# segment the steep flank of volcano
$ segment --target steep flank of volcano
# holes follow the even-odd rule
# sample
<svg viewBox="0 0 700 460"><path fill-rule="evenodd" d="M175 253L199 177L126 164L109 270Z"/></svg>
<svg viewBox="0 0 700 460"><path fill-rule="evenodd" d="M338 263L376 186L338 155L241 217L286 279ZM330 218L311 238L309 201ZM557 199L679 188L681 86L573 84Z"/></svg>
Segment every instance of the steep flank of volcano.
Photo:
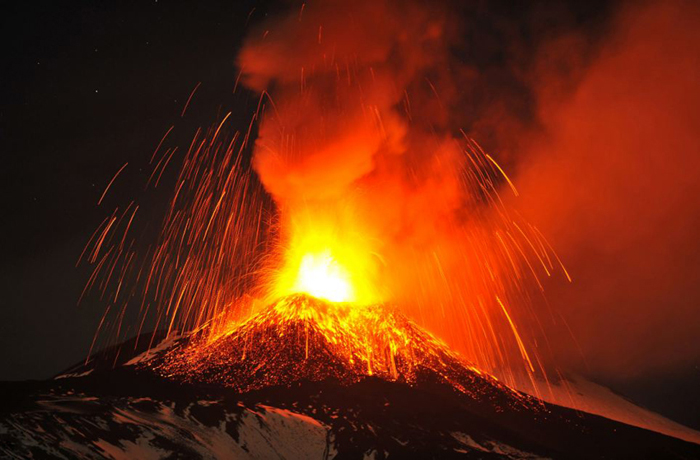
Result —
<svg viewBox="0 0 700 460"><path fill-rule="evenodd" d="M243 392L276 385L287 385L300 380L322 381L332 379L348 385L369 376L415 385L424 382L448 383L456 389L475 398L504 401L504 397L514 405L529 404L529 399L509 389L490 376L484 374L453 352L443 343L410 321L398 312L382 305L360 306L347 303L330 303L304 295L296 295L283 298L234 326L226 333L213 340L194 339L180 342L165 353L143 364L166 377L190 383L208 383L233 387Z"/></svg>
<svg viewBox="0 0 700 460"><path fill-rule="evenodd" d="M168 338L135 357L133 341L96 355L90 363L75 366L52 381L7 383L1 386L7 403L0 413L0 457L104 458L106 452L116 458L176 457L199 458L478 458L519 459L700 458L698 445L554 405L517 393L477 370L434 337L388 307L325 302L306 296L285 297L230 327L224 335L206 340L205 331Z"/></svg>

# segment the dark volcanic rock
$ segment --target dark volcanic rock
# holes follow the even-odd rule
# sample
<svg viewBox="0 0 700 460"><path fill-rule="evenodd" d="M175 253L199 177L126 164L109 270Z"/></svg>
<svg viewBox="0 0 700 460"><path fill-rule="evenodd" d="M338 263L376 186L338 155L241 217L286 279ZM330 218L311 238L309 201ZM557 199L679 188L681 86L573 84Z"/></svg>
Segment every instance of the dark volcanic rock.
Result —
<svg viewBox="0 0 700 460"><path fill-rule="evenodd" d="M294 315L278 317L279 311L269 310L260 315L273 315L223 336L193 355L191 346L199 337L170 338L136 357L133 343L105 350L86 365L77 365L52 381L0 383L4 403L0 408L0 458L334 458L338 459L391 458L479 458L680 459L700 458L700 446L639 428L545 403L514 391L478 371L404 318L388 318L390 329L374 324L359 337L338 336L332 318L319 327L318 318ZM353 354L354 347L366 343L367 333L375 343L393 346L397 355L380 358L372 357L376 372L367 373L367 363ZM379 315L382 324L388 317Z"/></svg>

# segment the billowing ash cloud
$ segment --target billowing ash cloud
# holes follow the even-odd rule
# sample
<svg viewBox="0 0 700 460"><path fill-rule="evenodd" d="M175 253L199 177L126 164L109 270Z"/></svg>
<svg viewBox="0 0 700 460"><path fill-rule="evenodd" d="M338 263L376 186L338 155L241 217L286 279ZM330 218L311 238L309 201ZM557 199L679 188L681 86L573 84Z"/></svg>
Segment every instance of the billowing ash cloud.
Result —
<svg viewBox="0 0 700 460"><path fill-rule="evenodd" d="M530 218L541 226L563 258L575 281L571 286L553 285L548 292L551 305L567 320L591 372L611 378L623 378L672 369L700 359L700 271L700 199L700 32L697 27L700 11L696 3L678 1L624 7L618 12L613 29L589 66L577 66L573 44L582 42L582 37L572 36L542 48L541 64L532 84L539 96L539 115L544 128L519 155L520 174L516 181L522 190L522 205ZM573 355L565 328L550 327L546 331L562 359L579 368L584 366L580 356ZM554 62L569 62L580 80L564 93L555 89L566 87L552 70Z"/></svg>
<svg viewBox="0 0 700 460"><path fill-rule="evenodd" d="M346 196L348 190L378 171L398 168L397 164L423 160L408 147L409 126L412 133L442 126L446 117L440 111L438 98L431 94L428 100L412 99L412 87L420 87L420 96L432 84L427 78L444 78L447 67L446 52L449 40L446 13L430 12L409 1L401 6L387 1L331 2L308 3L298 12L266 23L249 38L239 56L243 84L258 91L267 91L271 97L262 120L255 155L255 166L266 187L283 205L298 200L325 200ZM416 112L418 121L413 122L410 117ZM431 127L425 121L430 116Z"/></svg>

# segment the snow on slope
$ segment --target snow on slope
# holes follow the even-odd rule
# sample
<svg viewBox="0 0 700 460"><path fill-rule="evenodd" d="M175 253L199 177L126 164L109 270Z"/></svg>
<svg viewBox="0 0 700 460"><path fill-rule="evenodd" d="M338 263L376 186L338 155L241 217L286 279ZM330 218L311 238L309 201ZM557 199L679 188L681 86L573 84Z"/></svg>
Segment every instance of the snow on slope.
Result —
<svg viewBox="0 0 700 460"><path fill-rule="evenodd" d="M224 413L217 426L212 427L203 422L201 411L209 408L218 413L218 401L200 401L192 405L182 414L176 413L171 406L145 398L123 401L101 415L95 411L102 403L92 398L77 396L58 400L47 400L39 404L48 410L18 414L0 423L0 435L10 435L18 443L12 448L0 445L0 458L22 459L36 455L68 459L78 457L91 459L106 458L120 460L164 458L175 453L183 454L191 458L215 459L220 458L252 459L285 458L331 458L336 455L329 432L329 427L314 419L288 410L259 405L252 409L241 406L239 413ZM66 409L81 417L72 419Z"/></svg>
<svg viewBox="0 0 700 460"><path fill-rule="evenodd" d="M605 387L578 376L572 376L558 382L550 382L548 386L544 381L538 381L536 390L529 379L525 377L521 378L515 387L519 390L537 397L551 403L585 412L602 416L606 418L678 438L690 442L700 444L700 432L692 429L649 410L639 406Z"/></svg>

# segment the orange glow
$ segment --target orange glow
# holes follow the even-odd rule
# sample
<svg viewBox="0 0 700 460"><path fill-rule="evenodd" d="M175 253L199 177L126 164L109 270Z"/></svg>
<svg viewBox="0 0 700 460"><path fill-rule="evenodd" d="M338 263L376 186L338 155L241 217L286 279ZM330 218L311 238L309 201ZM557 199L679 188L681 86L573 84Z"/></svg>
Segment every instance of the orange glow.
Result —
<svg viewBox="0 0 700 460"><path fill-rule="evenodd" d="M512 391L489 375L485 374L450 349L446 344L418 326L394 308L375 304L357 308L353 303L331 303L304 295L297 294L278 299L249 316L231 323L222 334L199 343L194 338L194 346L174 347L162 358L148 365L163 376L193 382L212 382L244 392L272 385L284 385L300 379L323 381L330 378L349 384L371 376L413 384L427 371L465 393L480 397L497 392L507 392L513 404L524 405L532 403L528 397Z"/></svg>
<svg viewBox="0 0 700 460"><path fill-rule="evenodd" d="M284 245L282 269L274 271L268 298L274 300L287 295L300 293L333 302L351 302L357 304L377 303L382 299L375 285L378 259L369 248L369 242L357 228L348 228L344 231L339 224L326 223L322 216L306 216L300 219L295 219L291 226L291 236L288 243Z"/></svg>
<svg viewBox="0 0 700 460"><path fill-rule="evenodd" d="M351 283L349 273L335 260L329 249L318 253L310 253L303 256L301 260L297 277L292 290L301 293L307 293L315 297L336 302L350 302L355 301L354 291Z"/></svg>

